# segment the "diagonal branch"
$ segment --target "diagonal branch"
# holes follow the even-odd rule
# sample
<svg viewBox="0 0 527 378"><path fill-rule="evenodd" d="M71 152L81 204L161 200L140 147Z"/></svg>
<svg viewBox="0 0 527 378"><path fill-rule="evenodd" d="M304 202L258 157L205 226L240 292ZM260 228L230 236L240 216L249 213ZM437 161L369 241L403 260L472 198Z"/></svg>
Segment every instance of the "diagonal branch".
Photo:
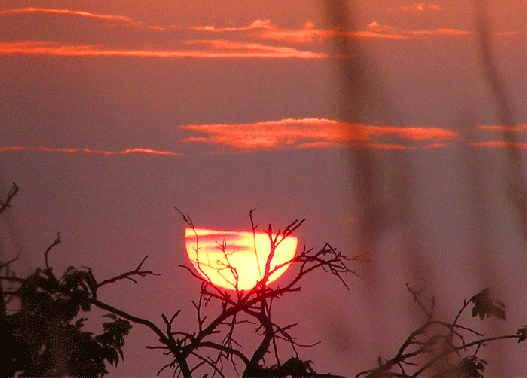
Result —
<svg viewBox="0 0 527 378"><path fill-rule="evenodd" d="M8 193L7 197L5 201L0 201L0 214L2 214L7 208L11 206L11 202L13 199L17 194L19 190L18 186L14 181L11 188Z"/></svg>
<svg viewBox="0 0 527 378"><path fill-rule="evenodd" d="M97 284L97 289L104 285L111 284L123 279L127 279L132 281L137 284L137 281L131 277L135 276L139 276L144 277L148 275L160 276L160 274L155 273L150 270L140 270L143 264L149 256L145 256L138 266L133 270L124 273L114 277L104 280Z"/></svg>

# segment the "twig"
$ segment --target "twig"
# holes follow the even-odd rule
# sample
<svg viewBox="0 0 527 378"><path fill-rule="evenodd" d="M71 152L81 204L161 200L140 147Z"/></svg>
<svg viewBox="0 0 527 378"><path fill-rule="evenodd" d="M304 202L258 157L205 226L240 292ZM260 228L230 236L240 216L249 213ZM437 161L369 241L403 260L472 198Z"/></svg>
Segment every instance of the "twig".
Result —
<svg viewBox="0 0 527 378"><path fill-rule="evenodd" d="M212 367L215 373L218 373L219 376L223 378L225 378L225 376L222 372L214 363L214 361L210 361L209 359L202 356L196 353L192 352L192 356L193 355L202 361L203 363L208 365ZM192 372L196 370L196 369L202 365L203 364L199 364L190 371Z"/></svg>
<svg viewBox="0 0 527 378"><path fill-rule="evenodd" d="M176 207L174 205L175 210L180 214L185 222L186 223L188 224L190 228L194 228L194 224L192 220L189 215L186 215Z"/></svg>
<svg viewBox="0 0 527 378"><path fill-rule="evenodd" d="M97 289L105 285L110 284L123 279L127 279L132 281L137 284L136 280L131 277L133 276L139 276L144 277L148 275L159 276L161 275L149 270L148 271L144 270L144 271L140 270L143 264L148 257L149 256L145 256L139 264L134 270L126 272L117 276L104 280L97 284Z"/></svg>
<svg viewBox="0 0 527 378"><path fill-rule="evenodd" d="M5 263L0 264L0 269L6 268L11 264L16 261L19 257L19 255L18 253L15 257Z"/></svg>
<svg viewBox="0 0 527 378"><path fill-rule="evenodd" d="M44 254L45 258L45 265L47 269L50 269L48 258L49 253L52 249L52 248L61 243L60 234L60 232L57 232L57 236L55 240L46 250Z"/></svg>
<svg viewBox="0 0 527 378"><path fill-rule="evenodd" d="M104 303L99 300L92 298L88 298L87 301L92 304L101 309L108 311L134 323L143 325L151 329L159 338L162 343L167 346L170 351L174 356L185 378L190 378L191 376L190 370L184 356L179 348L171 342L168 336L163 333L155 324L148 320L137 317L126 312Z"/></svg>
<svg viewBox="0 0 527 378"><path fill-rule="evenodd" d="M14 181L8 193L7 197L5 201L0 201L0 214L1 214L9 207L11 207L11 202L13 199L17 194L19 190L18 186Z"/></svg>
<svg viewBox="0 0 527 378"><path fill-rule="evenodd" d="M430 309L427 308L422 301L420 297L420 294L421 296L423 290L413 290L407 282L406 284L407 290L408 290L410 294L412 294L414 300L425 314L427 319L427 320L431 320L433 316L433 310L435 303L435 299L433 296L432 301L432 303Z"/></svg>

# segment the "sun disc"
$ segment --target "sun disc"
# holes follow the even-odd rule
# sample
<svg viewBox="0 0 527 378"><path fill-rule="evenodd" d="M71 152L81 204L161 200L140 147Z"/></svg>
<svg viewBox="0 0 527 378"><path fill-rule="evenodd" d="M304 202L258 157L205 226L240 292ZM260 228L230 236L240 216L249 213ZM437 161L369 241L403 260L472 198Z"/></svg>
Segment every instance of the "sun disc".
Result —
<svg viewBox="0 0 527 378"><path fill-rule="evenodd" d="M201 276L215 285L229 289L250 290L264 277L266 263L271 252L271 242L267 233L261 232L254 233L243 231L219 231L207 229L185 228L185 247L188 258ZM285 264L270 275L267 283L275 281L286 271L289 266L288 262L294 258L298 241L297 237L289 236L276 247L274 255L270 265L270 271L281 265Z"/></svg>

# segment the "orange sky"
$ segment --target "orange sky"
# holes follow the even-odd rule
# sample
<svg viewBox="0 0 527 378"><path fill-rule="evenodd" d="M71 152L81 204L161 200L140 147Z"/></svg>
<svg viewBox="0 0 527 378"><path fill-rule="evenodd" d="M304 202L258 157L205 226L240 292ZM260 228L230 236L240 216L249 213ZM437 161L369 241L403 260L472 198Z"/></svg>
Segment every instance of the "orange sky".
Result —
<svg viewBox="0 0 527 378"><path fill-rule="evenodd" d="M374 19L354 31L347 31L327 29L322 24L316 25L308 18L296 28L284 28L270 19L256 19L247 24L225 26L210 24L151 24L143 19L136 19L124 14L103 14L70 8L18 7L0 10L0 16L17 35L7 32L7 39L0 42L0 54L43 54L73 56L109 56L116 55L141 57L190 58L238 58L242 57L257 58L327 58L332 56L326 42L332 38L343 38L409 40L420 38L441 37L475 38L476 32L475 27L464 24L455 29L446 24L433 28L420 28L415 25L395 26ZM430 17L440 19L446 10L438 6L416 4L395 9L385 9L385 14L432 13ZM495 37L512 38L517 42L526 32L512 23L494 32ZM49 35L47 39L41 39L41 35ZM57 33L51 33L52 29L57 29Z"/></svg>
<svg viewBox="0 0 527 378"><path fill-rule="evenodd" d="M396 2L387 7L383 3L366 5L360 9L357 30L337 30L328 28L320 13L307 6L294 17L278 12L251 6L234 19L213 17L224 5L213 1L201 17L188 18L193 13L191 2L185 4L187 12L176 12L170 21L159 14L169 11L153 2L145 13L137 13L137 9L117 6L117 1L101 6L93 4L82 6L78 3L66 3L56 8L51 1L47 6L21 6L16 2L7 2L0 9L0 18L4 26L0 46L0 55L13 56L38 56L100 58L114 57L147 59L152 58L175 59L290 59L311 60L355 59L351 56L344 57L333 49L331 44L334 39L362 40L366 43L381 43L390 51L417 53L414 46L471 45L477 39L477 31L474 22L458 17L469 8L451 2L415 3ZM463 142L485 146L507 145L494 140L465 140L456 136L457 132L450 127L439 127L416 120L400 126L378 122L360 126L350 134L348 125L330 116L325 124L304 125L302 130L287 125L288 132L279 125L291 115L285 114L281 121L260 115L260 120L252 123L225 123L223 129L209 123L185 125L173 125L183 130L193 130L196 134L180 139L183 144L198 141L226 146L232 151L259 148L332 148L351 144L358 134L367 136L369 146L379 148L418 148L446 146ZM510 0L505 7L495 8L495 4L490 4L490 9L498 15L493 18L492 35L501 46L513 46L525 40L524 17L515 12L521 4ZM423 137L417 145L410 130L396 131L403 126L411 126L413 130L421 130ZM91 151L98 150L97 146L61 146L57 148ZM124 150L160 150L152 146L126 145ZM228 135L222 136L223 130L236 130L237 142L229 142ZM278 133L272 139L263 134L273 126ZM432 134L442 129L451 136L442 139ZM20 147L44 150L53 146L19 145ZM4 151L18 147L12 144L2 146ZM525 142L518 140L514 146L522 148ZM519 59L515 49L509 59ZM313 114L304 114L300 119L307 120ZM261 124L272 125L262 130ZM499 137L499 133L493 133L490 137ZM300 6L293 2L293 9ZM226 15L232 11L225 9Z"/></svg>

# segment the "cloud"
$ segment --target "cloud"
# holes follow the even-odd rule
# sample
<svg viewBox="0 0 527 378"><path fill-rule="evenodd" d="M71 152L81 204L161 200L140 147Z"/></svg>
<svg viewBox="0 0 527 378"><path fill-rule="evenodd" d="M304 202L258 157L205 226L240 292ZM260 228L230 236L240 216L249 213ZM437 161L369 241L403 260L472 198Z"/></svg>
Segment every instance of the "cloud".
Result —
<svg viewBox="0 0 527 378"><path fill-rule="evenodd" d="M433 36L457 36L461 37L472 36L477 36L477 32L460 29L453 29L445 28L433 29L409 30L393 27L386 25L381 25L375 21L373 21L367 25L367 31L353 33L353 36L359 37L362 36L367 37L367 34L362 35L360 34L370 32L372 36L379 38L392 39L411 39L428 37ZM508 32L498 32L492 33L493 36L500 37L511 37L520 35L519 32L512 31Z"/></svg>
<svg viewBox="0 0 527 378"><path fill-rule="evenodd" d="M11 9L3 11L0 11L0 15L15 14L32 13L49 14L70 15L82 17L91 18L102 20L117 21L128 23L134 23L135 21L129 17L118 15L107 15L95 14L90 12L80 11L74 11L66 9L35 8L29 7L30 8L15 9Z"/></svg>
<svg viewBox="0 0 527 378"><path fill-rule="evenodd" d="M187 41L187 44L201 44L210 46L215 54L228 54L224 57L246 57L269 58L292 58L311 59L328 58L327 54L308 51L303 51L290 47L265 45L260 43L250 42L243 42L215 39L217 40L209 40Z"/></svg>
<svg viewBox="0 0 527 378"><path fill-rule="evenodd" d="M282 42L287 42L300 44L315 43L319 43L333 36L339 34L335 31L314 29L314 25L308 21L302 29L293 30L291 29L281 29L273 26L252 34L256 37L265 40L270 40Z"/></svg>
<svg viewBox="0 0 527 378"><path fill-rule="evenodd" d="M194 131L204 135L199 139L187 138L183 142L203 142L215 144L237 149L252 149L290 147L301 147L304 142L311 143L326 143L332 146L345 142L344 134L336 127L336 121L324 119L284 119L279 121L268 121L249 124L208 124L179 126L183 130Z"/></svg>
<svg viewBox="0 0 527 378"><path fill-rule="evenodd" d="M329 38L337 36L346 37L367 37L365 38L375 37L382 38L391 36L385 36L367 31L346 32L338 30L316 29L314 24L309 21L305 22L301 29L284 29L268 20L263 21L258 19L249 25L240 27L216 27L212 26L196 27L192 27L189 29L196 31L214 34L231 34L245 32L247 36L259 39L269 40L302 44L313 43L318 43ZM405 38L400 36L396 36L396 38Z"/></svg>
<svg viewBox="0 0 527 378"><path fill-rule="evenodd" d="M439 6L430 4L419 3L415 3L415 4L408 6L401 6L397 8L390 8L389 7L388 12L415 12L436 11L443 11L443 8Z"/></svg>
<svg viewBox="0 0 527 378"><path fill-rule="evenodd" d="M325 48L320 46L324 41L334 38L350 38L404 40L434 36L475 36L474 32L451 29L423 30L406 30L385 25L372 21L364 29L351 31L316 28L312 22L308 21L299 29L283 29L269 21L258 19L245 26L231 26L225 27L207 26L147 25L124 15L109 15L66 9L44 8L24 8L0 11L0 17L11 15L10 26L0 42L0 54L50 55L55 56L121 56L145 58L151 57L162 58L195 58L218 59L222 58L291 59L309 59L348 58L344 56L327 54ZM55 16L39 22L19 18L21 14L50 15ZM499 36L510 36L520 34L513 32L503 32ZM90 19L98 22L83 22L79 19ZM113 31L120 27L119 32Z"/></svg>
<svg viewBox="0 0 527 378"><path fill-rule="evenodd" d="M212 26L196 27L190 27L191 30L213 33L238 32L262 29L275 29L277 25L273 25L270 20L263 20L257 19L249 25L244 27L216 27Z"/></svg>
<svg viewBox="0 0 527 378"><path fill-rule="evenodd" d="M490 139L485 141L479 141L470 143L470 145L480 147L508 148L519 149L527 149L527 124L519 124L517 125L480 125L475 128L478 132L478 139Z"/></svg>
<svg viewBox="0 0 527 378"><path fill-rule="evenodd" d="M307 22L302 29L280 29L275 27L271 27L254 34L253 35L262 39L301 44L315 43L319 43L330 38L340 37L345 38L369 38L392 39L407 39L408 37L398 34L393 34L385 33L386 30L379 29L375 30L341 31L342 30L315 29L313 23Z"/></svg>
<svg viewBox="0 0 527 378"><path fill-rule="evenodd" d="M520 124L518 125L507 126L495 125L480 125L476 127L479 130L492 131L499 132L503 131L518 132L526 132L527 130L527 124Z"/></svg>
<svg viewBox="0 0 527 378"><path fill-rule="evenodd" d="M482 142L470 141L463 141L460 135L454 131L442 128L428 127L404 127L363 125L341 122L325 118L306 118L298 119L289 118L275 121L267 121L245 124L217 124L183 125L178 128L192 134L181 141L182 143L214 146L236 152L245 152L263 150L309 149L335 149L346 148L360 145L375 150L428 149L443 148L456 145L491 147L501 147L526 149L527 143L523 142L487 141ZM527 125L518 125L514 126L479 126L476 130L487 131L496 131L511 130L517 132L523 132L527 129Z"/></svg>
<svg viewBox="0 0 527 378"><path fill-rule="evenodd" d="M258 19L249 25L240 27L216 27L212 26L196 27L189 28L192 30L206 33L217 34L230 34L246 32L246 35L257 39L270 40L278 42L284 42L300 44L320 43L325 40L336 37L353 38L403 39L409 39L411 35L418 36L420 31L415 31L415 35L410 31L406 31L385 25L381 26L375 21L368 24L366 30L348 31L344 31L336 29L317 29L313 23L308 20L301 29L283 29L274 24L269 20L262 21Z"/></svg>
<svg viewBox="0 0 527 378"><path fill-rule="evenodd" d="M95 150L83 148L61 148L39 147L15 146L8 147L0 147L0 153L20 151L46 152L61 153L79 153L95 155L115 156L116 155L142 154L151 155L174 156L182 157L185 154L162 150L157 150L141 148L133 148L124 150L116 151Z"/></svg>
<svg viewBox="0 0 527 378"><path fill-rule="evenodd" d="M186 45L206 45L212 47L207 50L167 50L117 49L106 46L96 45L71 45L54 42L35 41L29 42L0 42L0 54L48 55L61 56L112 56L170 58L285 58L314 59L327 58L327 54L304 51L289 47L266 46L258 43L236 42L221 40L202 41L187 41Z"/></svg>
<svg viewBox="0 0 527 378"><path fill-rule="evenodd" d="M351 124L323 118L311 118L295 119L289 118L276 121L268 121L249 124L216 124L186 125L180 126L180 129L197 133L183 140L186 143L205 143L242 151L268 149L340 148L353 146L359 144L365 145L371 148L380 149L428 148L442 142L451 142L458 139L457 133L446 129L415 127L391 127Z"/></svg>
<svg viewBox="0 0 527 378"><path fill-rule="evenodd" d="M342 122L326 118L287 118L274 121L266 121L244 124L198 124L182 125L178 128L189 135L178 142L184 145L197 147L189 150L185 153L144 148L130 148L122 150L103 150L83 148L63 148L20 146L10 146L0 147L0 153L5 153L21 151L48 153L81 154L107 156L141 155L183 157L193 155L251 152L267 150L341 149L359 146L375 150L397 150L446 148L453 146L470 146L475 147L527 149L527 140L504 141L493 137L488 140L463 140L456 131L432 127L405 127L364 125ZM494 125L482 125L475 128L478 133L474 136L480 139L491 133L502 132L506 130L525 136L527 125L504 126Z"/></svg>
<svg viewBox="0 0 527 378"><path fill-rule="evenodd" d="M458 134L452 131L444 129L436 128L412 127L391 127L369 126L364 126L365 132L372 137L395 136L404 139L418 141L436 141L453 140L458 138Z"/></svg>
<svg viewBox="0 0 527 378"><path fill-rule="evenodd" d="M367 29L372 32L376 34L381 36L394 38L397 37L405 38L406 39L418 37L439 36L467 36L471 35L475 36L477 33L464 30L454 29L444 29L422 30L406 30L385 25L381 25L374 21L367 25Z"/></svg>
<svg viewBox="0 0 527 378"><path fill-rule="evenodd" d="M446 36L462 36L475 35L477 33L464 30L450 29L437 29L435 30L416 30L406 31L405 34L418 37L437 36L443 35Z"/></svg>
<svg viewBox="0 0 527 378"><path fill-rule="evenodd" d="M350 31L319 29L315 29L312 23L306 23L302 29L295 30L291 29L280 29L274 25L270 24L264 29L252 32L252 36L262 39L299 44L321 43L326 40L332 38L345 38L378 39L405 40L433 36L476 36L475 32L457 29L453 29L415 30L407 30L386 25L382 25L375 21L371 21L364 30ZM507 32L503 33L495 33L496 36L511 36L518 35L518 32Z"/></svg>
<svg viewBox="0 0 527 378"><path fill-rule="evenodd" d="M473 142L469 143L469 145L477 147L490 147L499 148L520 149L527 149L527 143L523 142L518 142L496 141L487 141L485 142Z"/></svg>

